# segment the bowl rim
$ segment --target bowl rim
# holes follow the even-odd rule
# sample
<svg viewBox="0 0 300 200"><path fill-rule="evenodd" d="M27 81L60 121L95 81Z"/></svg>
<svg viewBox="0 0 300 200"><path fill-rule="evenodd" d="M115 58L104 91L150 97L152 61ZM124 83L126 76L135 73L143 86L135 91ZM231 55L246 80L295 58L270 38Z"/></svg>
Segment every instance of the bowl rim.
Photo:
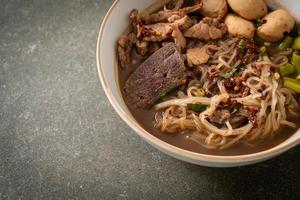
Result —
<svg viewBox="0 0 300 200"><path fill-rule="evenodd" d="M131 128L141 137L153 146L166 153L174 157L178 156L183 160L194 163L204 162L215 163L215 164L222 163L232 164L237 163L249 163L261 160L267 159L280 154L288 150L297 145L300 141L296 139L296 140L290 142L282 143L269 149L255 153L239 155L225 156L217 155L213 155L198 153L187 150L177 147L159 139L141 127L128 113L124 112L112 94L105 78L102 70L103 66L101 60L101 50L103 33L107 23L108 18L111 16L112 12L120 0L115 0L105 15L101 24L98 36L96 54L98 75L105 93L107 97L114 109L117 113L127 125ZM123 100L123 96L121 99Z"/></svg>

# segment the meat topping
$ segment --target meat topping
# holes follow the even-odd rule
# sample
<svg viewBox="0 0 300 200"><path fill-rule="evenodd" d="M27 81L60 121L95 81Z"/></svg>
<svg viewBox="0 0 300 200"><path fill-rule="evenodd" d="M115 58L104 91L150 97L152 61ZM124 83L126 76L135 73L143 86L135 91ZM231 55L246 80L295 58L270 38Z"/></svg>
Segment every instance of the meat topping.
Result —
<svg viewBox="0 0 300 200"><path fill-rule="evenodd" d="M184 34L185 37L194 38L202 40L207 40L205 41L217 39L221 38L225 33L226 33L227 29L226 25L218 20L218 19L207 17L206 17L198 23L187 30Z"/></svg>
<svg viewBox="0 0 300 200"><path fill-rule="evenodd" d="M173 24L172 27L173 28L172 37L173 37L178 50L179 50L180 54L186 47L186 40L182 33L178 27L178 25L177 24Z"/></svg>
<svg viewBox="0 0 300 200"><path fill-rule="evenodd" d="M139 55L144 56L146 56L148 52L148 48L149 42L147 41L142 40L138 40L136 43L136 51L137 51Z"/></svg>
<svg viewBox="0 0 300 200"><path fill-rule="evenodd" d="M169 43L164 46L153 54L132 73L126 82L124 90L129 104L142 108L148 108L156 102L162 95L167 93L170 89L178 86L183 83L183 80L185 80L185 67L181 56L177 50L175 43Z"/></svg>
<svg viewBox="0 0 300 200"><path fill-rule="evenodd" d="M174 21L173 22L170 18L170 22L171 22L178 25L178 26L181 31L185 31L190 28L193 24L193 22L187 15L185 16Z"/></svg>
<svg viewBox="0 0 300 200"><path fill-rule="evenodd" d="M170 22L164 23L158 23L146 25L140 24L138 24L136 28L137 32L137 37L144 40L149 41L158 42L163 41L170 38L171 35L174 27L178 27L180 31L184 31L191 27L193 22L192 21L188 16L184 16L184 17L174 20L176 21L170 20Z"/></svg>
<svg viewBox="0 0 300 200"><path fill-rule="evenodd" d="M128 35L123 35L119 38L118 43L118 54L120 65L121 67L126 68L131 64L132 58L132 54L134 39L135 38L130 36L133 36L130 34Z"/></svg>
<svg viewBox="0 0 300 200"><path fill-rule="evenodd" d="M170 17L174 15L179 15L177 16L183 17L187 14L194 12L201 9L202 7L202 3L200 3L190 7L187 7L180 9L177 11L168 10L160 11L156 13L145 16L143 19L146 25L147 24L151 24L159 22L167 22Z"/></svg>
<svg viewBox="0 0 300 200"><path fill-rule="evenodd" d="M230 112L227 110L224 109L220 110L216 110L213 114L213 115L209 117L210 122L219 124L221 125L225 123L225 121L229 119L230 117Z"/></svg>
<svg viewBox="0 0 300 200"><path fill-rule="evenodd" d="M138 30L138 38L142 38L143 40L156 42L165 40L170 37L172 33L172 29L170 25L170 23L155 23L157 24L145 25L141 27L139 25Z"/></svg>
<svg viewBox="0 0 300 200"><path fill-rule="evenodd" d="M137 9L133 9L130 14L129 18L130 18L132 24L133 30L134 33L137 34L137 28L141 26L142 26L142 18Z"/></svg>
<svg viewBox="0 0 300 200"><path fill-rule="evenodd" d="M183 5L185 0L174 0L170 1L166 6L168 10L169 9L173 11L178 11Z"/></svg>
<svg viewBox="0 0 300 200"><path fill-rule="evenodd" d="M204 64L207 63L210 57L217 49L218 48L214 45L206 45L202 47L195 47L187 50L187 61L189 66L198 65Z"/></svg>

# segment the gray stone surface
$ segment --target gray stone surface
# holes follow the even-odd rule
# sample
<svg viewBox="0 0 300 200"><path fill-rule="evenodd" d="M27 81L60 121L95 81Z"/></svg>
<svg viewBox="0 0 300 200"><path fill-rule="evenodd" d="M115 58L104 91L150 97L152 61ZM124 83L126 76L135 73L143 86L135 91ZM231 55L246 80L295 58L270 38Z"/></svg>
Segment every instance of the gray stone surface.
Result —
<svg viewBox="0 0 300 200"><path fill-rule="evenodd" d="M299 199L300 179L300 148L298 147L272 160L259 164L242 168L218 169L196 166L179 161L163 154L142 141L115 113L104 94L97 76L95 52L98 30L103 17L113 0L0 0L0 7L0 124L0 199Z"/></svg>

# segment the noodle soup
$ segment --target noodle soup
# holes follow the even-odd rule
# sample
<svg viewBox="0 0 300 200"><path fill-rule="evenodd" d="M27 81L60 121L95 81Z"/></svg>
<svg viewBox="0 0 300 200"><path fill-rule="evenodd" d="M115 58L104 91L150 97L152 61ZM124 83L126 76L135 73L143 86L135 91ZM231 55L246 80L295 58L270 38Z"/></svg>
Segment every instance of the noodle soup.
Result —
<svg viewBox="0 0 300 200"><path fill-rule="evenodd" d="M293 59L298 55L297 44L297 27L294 20L284 11L274 11L262 14L259 19L244 19L237 15L243 15L234 9L235 5L229 5L237 14L227 13L228 5L226 1L220 0L220 10L209 10L204 1L172 1L161 10L146 16L141 16L136 9L129 14L132 21L132 32L122 36L118 42L118 50L120 65L118 69L120 86L124 100L136 120L149 132L160 139L181 148L196 152L217 155L237 155L253 153L268 149L279 144L291 136L299 126L295 123L299 112L298 93L297 66ZM270 14L274 20L279 15L288 21L285 27L291 30L282 30L282 36L270 33ZM238 31L231 28L238 25L242 28Z"/></svg>

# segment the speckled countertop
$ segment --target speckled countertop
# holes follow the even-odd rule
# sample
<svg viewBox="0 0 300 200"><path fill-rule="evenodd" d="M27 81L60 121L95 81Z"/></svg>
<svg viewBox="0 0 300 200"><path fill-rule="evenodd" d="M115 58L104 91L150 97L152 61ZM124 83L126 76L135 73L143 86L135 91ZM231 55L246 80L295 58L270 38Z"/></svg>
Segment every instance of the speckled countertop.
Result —
<svg viewBox="0 0 300 200"><path fill-rule="evenodd" d="M116 114L104 94L97 74L95 53L98 30L103 16L114 0L0 0L0 7L0 120L0 199L200 199L300 199L300 148L298 147L272 160L259 164L241 168L219 169L202 167L182 162L163 154L146 143L133 132Z"/></svg>

